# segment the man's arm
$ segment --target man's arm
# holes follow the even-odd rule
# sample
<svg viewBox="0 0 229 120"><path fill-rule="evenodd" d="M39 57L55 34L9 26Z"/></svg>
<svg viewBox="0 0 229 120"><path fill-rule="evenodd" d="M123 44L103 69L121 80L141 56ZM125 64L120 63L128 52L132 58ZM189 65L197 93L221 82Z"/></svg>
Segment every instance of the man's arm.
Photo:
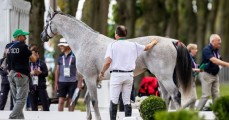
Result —
<svg viewBox="0 0 229 120"><path fill-rule="evenodd" d="M227 62L221 61L223 60L218 59L215 57L211 57L210 60L212 63L223 66L224 67L229 67L229 63Z"/></svg>
<svg viewBox="0 0 229 120"><path fill-rule="evenodd" d="M105 60L105 62L103 66L102 70L99 76L100 78L105 76L104 75L104 74L108 68L109 68L112 61L113 60L109 57L108 56Z"/></svg>
<svg viewBox="0 0 229 120"><path fill-rule="evenodd" d="M80 73L76 73L78 74L78 80L77 87L81 90L83 86L82 85L83 81L83 77Z"/></svg>
<svg viewBox="0 0 229 120"><path fill-rule="evenodd" d="M58 90L58 86L59 74L59 70L60 66L58 65L56 66L55 75L55 90L57 91Z"/></svg>
<svg viewBox="0 0 229 120"><path fill-rule="evenodd" d="M23 48L22 47L23 53L24 55L29 57L30 61L32 62L36 62L37 60L36 53L31 51L32 50L29 50L28 46L26 44L22 46Z"/></svg>
<svg viewBox="0 0 229 120"><path fill-rule="evenodd" d="M145 47L144 51L146 51L150 50L153 46L157 44L159 42L155 39L153 39L149 44L145 45Z"/></svg>

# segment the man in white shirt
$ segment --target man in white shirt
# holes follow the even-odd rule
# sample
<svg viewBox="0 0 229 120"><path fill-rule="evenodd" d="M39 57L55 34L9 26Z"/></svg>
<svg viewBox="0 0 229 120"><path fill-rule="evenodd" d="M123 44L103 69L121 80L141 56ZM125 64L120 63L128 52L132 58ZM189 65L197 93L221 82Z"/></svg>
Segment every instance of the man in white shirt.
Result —
<svg viewBox="0 0 229 120"><path fill-rule="evenodd" d="M122 97L124 105L125 114L126 118L127 116L131 116L132 110L130 102L130 98L131 90L133 82L133 69L134 71L136 65L135 62L137 58L143 51L147 51L151 49L154 45L156 45L158 41L157 40L153 40L148 44L145 46L137 43L126 41L125 38L127 34L127 29L123 26L119 25L116 29L115 33L115 37L116 41L110 44L107 49L105 57L105 62L102 70L100 74L100 78L105 76L104 75L105 71L110 67L111 72L110 85L110 97L111 101L110 106L110 120L116 120L117 110L117 106L119 98L120 92L122 92Z"/></svg>

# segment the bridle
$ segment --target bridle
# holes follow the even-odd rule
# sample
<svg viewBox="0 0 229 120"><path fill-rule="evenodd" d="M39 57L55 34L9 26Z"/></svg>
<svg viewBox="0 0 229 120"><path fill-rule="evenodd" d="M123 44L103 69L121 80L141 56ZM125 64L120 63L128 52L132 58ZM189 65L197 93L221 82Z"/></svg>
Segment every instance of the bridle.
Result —
<svg viewBox="0 0 229 120"><path fill-rule="evenodd" d="M54 33L51 26L52 22L52 20L55 16L56 15L60 13L61 12L57 12L55 11L51 18L47 21L48 23L45 27L44 31L47 37L47 39L50 39L54 37L50 37L52 36L48 34L48 28L50 30L53 36L57 34L58 33ZM52 15L50 14L49 14L50 16Z"/></svg>

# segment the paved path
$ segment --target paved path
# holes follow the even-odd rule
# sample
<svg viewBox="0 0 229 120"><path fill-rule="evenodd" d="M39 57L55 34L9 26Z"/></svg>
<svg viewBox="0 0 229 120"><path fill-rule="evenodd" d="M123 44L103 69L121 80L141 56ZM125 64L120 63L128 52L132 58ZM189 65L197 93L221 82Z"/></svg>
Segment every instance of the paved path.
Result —
<svg viewBox="0 0 229 120"><path fill-rule="evenodd" d="M47 112L43 111L25 111L24 113L26 120L86 120L86 112L75 111L73 112L63 111L65 112L51 111ZM205 119L208 120L214 120L215 116L211 111L206 111L208 112L199 112L199 116L205 116ZM0 120L7 120L10 113L10 111L0 111ZM142 120L138 111L139 110L134 109L133 112L132 116L133 118L128 120ZM103 111L99 112L101 113L102 120L109 120L109 112L107 111ZM117 120L123 120L125 117L123 112L119 112L118 111ZM94 112L92 112L92 114L93 120L95 120Z"/></svg>
<svg viewBox="0 0 229 120"><path fill-rule="evenodd" d="M73 112L69 112L65 111L65 112L52 111L48 112L40 111L26 111L24 112L25 118L27 120L86 120L86 112L78 112L80 111ZM7 120L9 116L10 112L11 111L0 111L0 120ZM103 120L109 120L109 112L100 112L102 119ZM120 112L119 111L117 118L117 120L123 120L124 116L124 113ZM142 120L139 115L140 114L135 113L132 115L138 118L138 120ZM92 116L93 120L95 120L94 112L92 112Z"/></svg>

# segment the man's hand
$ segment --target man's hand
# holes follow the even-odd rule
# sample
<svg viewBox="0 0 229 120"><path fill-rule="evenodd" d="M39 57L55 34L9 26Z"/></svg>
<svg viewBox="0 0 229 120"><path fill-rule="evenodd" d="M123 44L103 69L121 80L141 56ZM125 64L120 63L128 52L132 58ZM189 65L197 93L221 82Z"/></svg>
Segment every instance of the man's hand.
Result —
<svg viewBox="0 0 229 120"><path fill-rule="evenodd" d="M55 84L55 89L56 93L58 89L58 84L56 82Z"/></svg>
<svg viewBox="0 0 229 120"><path fill-rule="evenodd" d="M152 39L152 41L146 45L144 51L148 51L149 50L158 43L158 40L154 39Z"/></svg>
<svg viewBox="0 0 229 120"><path fill-rule="evenodd" d="M78 86L79 90L82 90L82 86L83 88L82 84L77 84L77 88Z"/></svg>
<svg viewBox="0 0 229 120"><path fill-rule="evenodd" d="M113 60L109 57L108 56L105 60L105 62L103 66L102 70L99 75L99 79L102 79L104 76L104 74L108 68L109 68L112 61Z"/></svg>
<svg viewBox="0 0 229 120"><path fill-rule="evenodd" d="M35 73L36 72L32 71L31 70L30 75L35 75Z"/></svg>
<svg viewBox="0 0 229 120"><path fill-rule="evenodd" d="M193 68L193 71L196 72L201 72L201 70L197 68Z"/></svg>
<svg viewBox="0 0 229 120"><path fill-rule="evenodd" d="M78 78L77 87L78 88L80 89L78 90L82 90L83 88L83 76L79 73L77 71L78 76L77 80Z"/></svg>
<svg viewBox="0 0 229 120"><path fill-rule="evenodd" d="M39 70L35 69L34 72L36 75L40 75L42 72Z"/></svg>
<svg viewBox="0 0 229 120"><path fill-rule="evenodd" d="M154 45L156 45L158 42L158 40L154 39L150 42Z"/></svg>
<svg viewBox="0 0 229 120"><path fill-rule="evenodd" d="M82 90L83 86L83 79L81 82L80 79L77 83L77 88L79 88L79 90Z"/></svg>
<svg viewBox="0 0 229 120"><path fill-rule="evenodd" d="M102 79L104 76L104 72L100 72L99 77L99 79Z"/></svg>

